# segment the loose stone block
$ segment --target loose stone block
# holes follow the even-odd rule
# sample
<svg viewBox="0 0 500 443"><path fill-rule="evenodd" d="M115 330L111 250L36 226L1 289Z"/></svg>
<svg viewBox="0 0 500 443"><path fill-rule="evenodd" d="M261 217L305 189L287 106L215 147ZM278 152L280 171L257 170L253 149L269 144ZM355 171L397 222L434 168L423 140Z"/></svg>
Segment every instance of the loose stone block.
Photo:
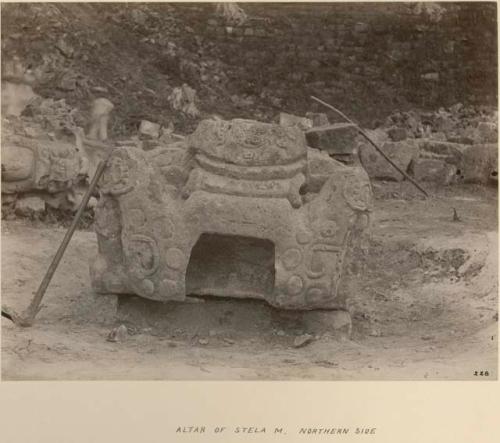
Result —
<svg viewBox="0 0 500 443"><path fill-rule="evenodd" d="M338 154L342 155L355 153L357 142L358 131L356 125L348 123L337 123L331 125L314 128L306 132L306 138L309 146L317 149L326 151L330 154Z"/></svg>
<svg viewBox="0 0 500 443"><path fill-rule="evenodd" d="M279 118L279 122L280 126L287 127L296 127L304 131L309 129L313 127L313 123L311 119L297 116L290 114L285 113L281 112Z"/></svg>
<svg viewBox="0 0 500 443"><path fill-rule="evenodd" d="M160 125L146 120L142 120L139 127L139 133L142 135L148 136L155 139L159 138L160 134Z"/></svg>
<svg viewBox="0 0 500 443"><path fill-rule="evenodd" d="M463 153L467 147L467 145L457 143L447 142L429 139L421 139L417 141L419 147L421 156L436 156L442 158L448 163L458 165L461 163L463 157Z"/></svg>
<svg viewBox="0 0 500 443"><path fill-rule="evenodd" d="M402 181L405 177L399 172L378 153L373 146L367 143L361 143L359 150L360 159L363 166L371 178L392 180L397 181ZM418 157L419 148L417 143L411 139L399 142L385 142L380 148L401 170L406 171L411 161Z"/></svg>
<svg viewBox="0 0 500 443"><path fill-rule="evenodd" d="M461 166L462 174L465 182L472 183L488 183L493 172L497 172L498 164L498 148L497 144L481 144L479 145L471 145L464 150Z"/></svg>
<svg viewBox="0 0 500 443"><path fill-rule="evenodd" d="M318 113L308 112L307 114L306 112L306 117L312 121L313 125L313 127L318 127L331 125L326 114L324 113Z"/></svg>
<svg viewBox="0 0 500 443"><path fill-rule="evenodd" d="M453 182L457 174L457 167L440 159L421 158L413 161L411 166L413 175L418 182L432 182L438 184L447 185Z"/></svg>

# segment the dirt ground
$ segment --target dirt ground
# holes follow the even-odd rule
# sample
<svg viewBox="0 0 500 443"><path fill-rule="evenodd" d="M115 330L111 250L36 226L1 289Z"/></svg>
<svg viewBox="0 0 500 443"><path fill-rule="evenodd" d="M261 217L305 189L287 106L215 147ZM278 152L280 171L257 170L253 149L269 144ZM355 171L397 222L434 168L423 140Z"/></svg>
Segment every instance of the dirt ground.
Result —
<svg viewBox="0 0 500 443"><path fill-rule="evenodd" d="M206 300L196 306L197 316L180 315L161 327L154 322L116 319L116 296L93 296L87 267L97 248L95 236L91 231L77 231L48 290L43 308L32 328L21 329L2 317L2 379L7 380L79 380L94 379L115 380L162 379L209 380L421 380L425 379L497 380L498 279L497 191L493 188L464 186L435 190L432 199L421 200L404 184L374 185L376 201L373 217L373 230L369 255L348 273L341 290L349 291L353 330L350 338L340 338L319 332L310 344L300 348L292 347L296 336L309 331L295 325L261 324L262 319L271 309L259 302ZM64 234L63 228L45 224L16 220L2 222L2 302L18 310L27 306ZM123 321L129 330L122 341L107 342L108 333ZM461 221L453 221L453 207Z"/></svg>

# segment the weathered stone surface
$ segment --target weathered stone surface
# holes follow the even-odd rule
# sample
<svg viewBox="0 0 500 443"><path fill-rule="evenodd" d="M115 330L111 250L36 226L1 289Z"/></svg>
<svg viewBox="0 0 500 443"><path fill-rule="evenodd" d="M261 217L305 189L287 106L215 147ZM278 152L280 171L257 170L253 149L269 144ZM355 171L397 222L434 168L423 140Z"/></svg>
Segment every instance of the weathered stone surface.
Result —
<svg viewBox="0 0 500 443"><path fill-rule="evenodd" d="M420 139L415 142L418 144L420 152L420 157L433 158L438 158L454 165L459 165L462 161L463 153L468 146L461 144L429 139Z"/></svg>
<svg viewBox="0 0 500 443"><path fill-rule="evenodd" d="M95 224L100 252L91 265L91 276L94 288L99 292L132 293L154 300L185 300L189 293L264 299L274 306L290 309L344 308L345 294L338 294L338 285L343 271L346 252L352 237L359 235L360 220L368 221L371 208L371 186L363 168L349 168L323 155L322 161L331 166L308 165L309 153L303 132L298 129L247 120L236 119L231 121L204 120L186 141L188 148L161 148L146 152L133 147L116 148L100 184L102 196L97 207Z"/></svg>
<svg viewBox="0 0 500 443"><path fill-rule="evenodd" d="M286 113L281 112L279 118L279 122L280 126L287 127L295 127L305 131L313 127L313 122L310 118L301 117Z"/></svg>
<svg viewBox="0 0 500 443"><path fill-rule="evenodd" d="M388 135L392 141L396 142L404 140L407 138L407 132L405 128L397 127L392 127L387 130Z"/></svg>
<svg viewBox="0 0 500 443"><path fill-rule="evenodd" d="M26 196L20 198L16 201L15 210L18 215L23 216L31 216L31 215L43 213L45 209L45 203L40 197L36 196Z"/></svg>
<svg viewBox="0 0 500 443"><path fill-rule="evenodd" d="M107 140L108 136L108 125L110 114L114 107L112 102L105 98L98 98L94 100L92 105L91 116L91 122L88 134L88 138L93 139L97 139L103 141Z"/></svg>
<svg viewBox="0 0 500 443"><path fill-rule="evenodd" d="M404 176L399 172L390 164L368 143L362 143L359 149L360 161L370 177L378 179L385 179L399 181L403 180ZM380 146L381 149L401 170L406 171L411 161L417 157L419 152L419 145L412 139L399 142L386 142Z"/></svg>
<svg viewBox="0 0 500 443"><path fill-rule="evenodd" d="M355 125L348 123L338 123L323 127L314 128L306 132L306 138L309 145L314 148L328 152L330 154L353 154L355 151L358 132L357 128Z"/></svg>
<svg viewBox="0 0 500 443"><path fill-rule="evenodd" d="M497 172L498 164L498 148L497 144L481 144L479 145L472 145L466 148L463 154L461 169L464 181L470 183L488 183L493 172Z"/></svg>
<svg viewBox="0 0 500 443"><path fill-rule="evenodd" d="M168 98L168 100L171 105L173 109L182 112L188 116L194 118L199 116L200 112L197 106L198 100L197 96L196 91L186 84L183 84L182 87L177 87L172 90L172 92Z"/></svg>
<svg viewBox="0 0 500 443"><path fill-rule="evenodd" d="M331 124L330 123L326 114L324 113L319 113L307 112L306 114L306 118L310 119L312 121L313 127L327 126Z"/></svg>
<svg viewBox="0 0 500 443"><path fill-rule="evenodd" d="M420 182L433 182L437 184L446 185L450 184L455 180L457 173L457 167L441 159L424 158L420 158L416 160L413 160L411 168L415 179Z"/></svg>
<svg viewBox="0 0 500 443"><path fill-rule="evenodd" d="M2 193L9 193L24 192L36 190L44 190L50 193L60 192L71 188L76 181L82 166L82 160L75 148L69 144L59 141L37 140L16 136L7 138L2 145Z"/></svg>
<svg viewBox="0 0 500 443"><path fill-rule="evenodd" d="M2 113L5 116L20 116L21 114L28 104L38 97L34 92L31 85L6 81L2 83L1 93Z"/></svg>

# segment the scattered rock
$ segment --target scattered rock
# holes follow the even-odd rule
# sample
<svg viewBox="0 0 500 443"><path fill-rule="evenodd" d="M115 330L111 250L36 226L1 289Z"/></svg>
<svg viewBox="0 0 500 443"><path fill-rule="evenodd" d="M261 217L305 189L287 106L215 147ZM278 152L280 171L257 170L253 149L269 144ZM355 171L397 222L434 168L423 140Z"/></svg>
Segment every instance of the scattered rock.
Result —
<svg viewBox="0 0 500 443"><path fill-rule="evenodd" d="M74 48L69 44L65 38L61 37L57 42L55 46L65 57L70 58L73 56L74 52Z"/></svg>
<svg viewBox="0 0 500 443"><path fill-rule="evenodd" d="M299 348L305 346L310 343L314 340L314 336L310 334L303 334L301 335L296 337L294 341L293 346L295 348Z"/></svg>
<svg viewBox="0 0 500 443"><path fill-rule="evenodd" d="M108 136L107 129L111 111L113 110L114 106L112 102L105 98L98 98L93 101L92 105L91 116L91 123L88 135L88 138L93 139L97 139L103 141L107 140Z"/></svg>
<svg viewBox="0 0 500 443"><path fill-rule="evenodd" d="M111 330L109 334L108 333L107 341L112 342L124 342L128 335L128 331L127 327L123 324L121 324L121 325Z"/></svg>
<svg viewBox="0 0 500 443"><path fill-rule="evenodd" d="M228 338L224 338L223 341L231 345L235 343L235 340Z"/></svg>
<svg viewBox="0 0 500 443"><path fill-rule="evenodd" d="M142 120L139 127L139 133L144 136L147 136L155 139L159 138L160 134L160 125L146 120Z"/></svg>
<svg viewBox="0 0 500 443"><path fill-rule="evenodd" d="M431 73L422 74L421 77L422 79L430 81L439 81L439 73L433 72L429 72Z"/></svg>
<svg viewBox="0 0 500 443"><path fill-rule="evenodd" d="M209 340L207 339L202 338L198 340L198 343L201 345L207 345L209 344Z"/></svg>

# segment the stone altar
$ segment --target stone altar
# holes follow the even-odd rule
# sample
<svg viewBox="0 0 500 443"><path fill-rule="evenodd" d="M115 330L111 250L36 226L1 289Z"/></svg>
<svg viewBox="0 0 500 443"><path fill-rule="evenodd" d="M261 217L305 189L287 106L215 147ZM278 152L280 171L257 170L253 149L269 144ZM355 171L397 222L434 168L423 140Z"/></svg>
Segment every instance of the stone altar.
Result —
<svg viewBox="0 0 500 443"><path fill-rule="evenodd" d="M132 147L115 148L100 184L101 197L96 210L95 228L98 240L98 254L89 267L94 290L101 293L134 294L157 301L184 301L189 294L264 299L273 306L288 309L345 309L345 295L339 294L338 288L350 247L368 230L372 196L369 178L363 168L347 166L308 146L302 130L249 120L236 119L229 121L204 120L185 141L147 151Z"/></svg>

